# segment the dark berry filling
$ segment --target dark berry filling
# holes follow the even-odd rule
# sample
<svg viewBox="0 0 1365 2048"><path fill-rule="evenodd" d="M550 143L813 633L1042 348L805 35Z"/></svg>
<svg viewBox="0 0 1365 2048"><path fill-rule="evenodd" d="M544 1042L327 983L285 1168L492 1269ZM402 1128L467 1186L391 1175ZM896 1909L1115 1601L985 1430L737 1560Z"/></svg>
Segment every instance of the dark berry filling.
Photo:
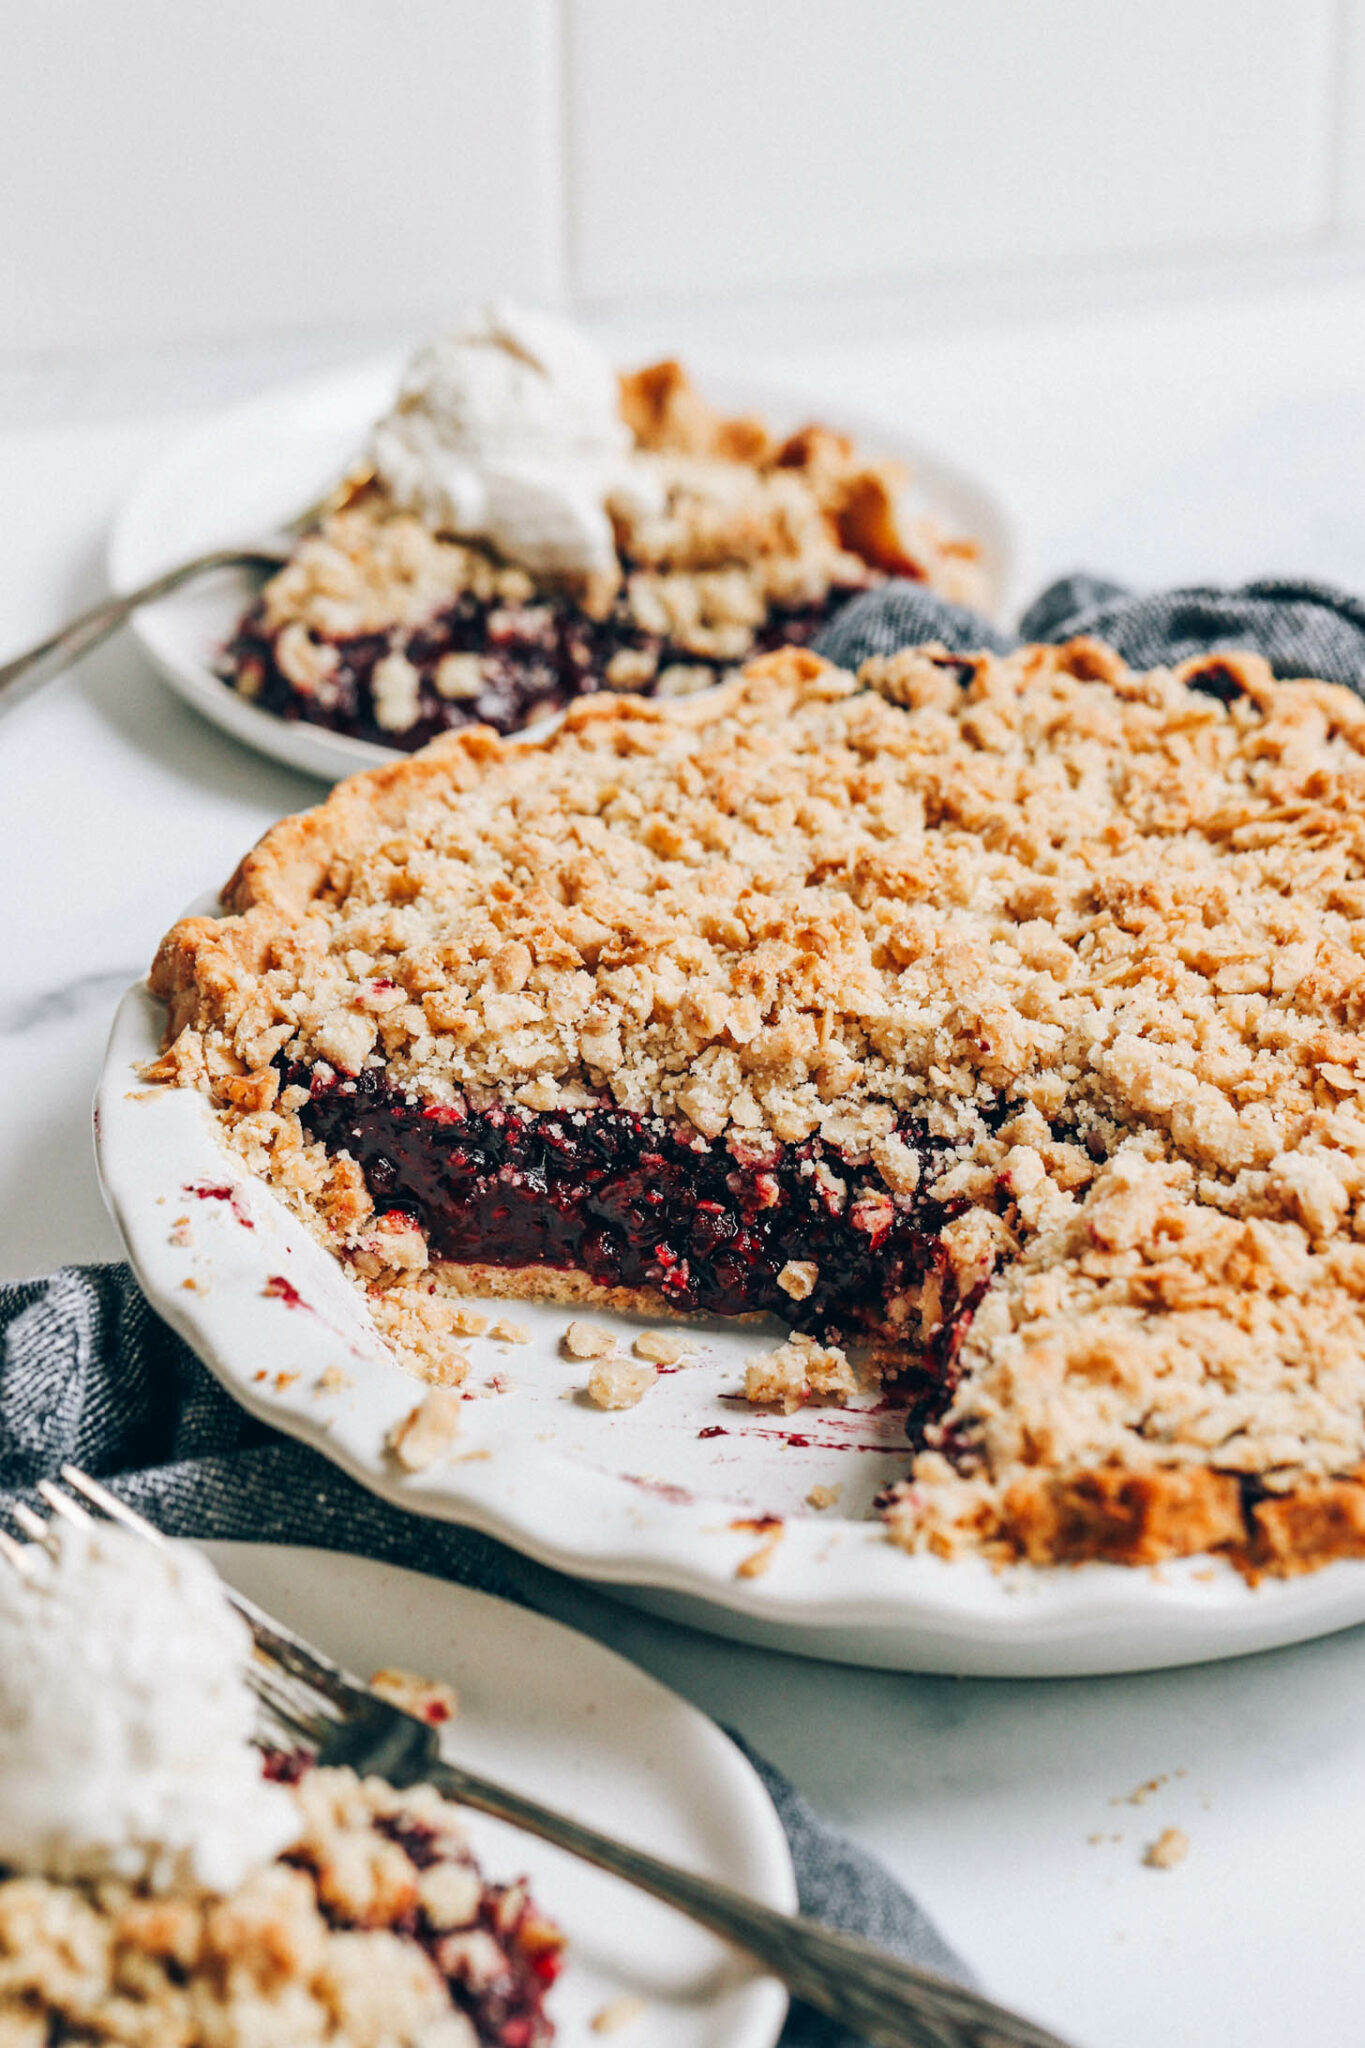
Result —
<svg viewBox="0 0 1365 2048"><path fill-rule="evenodd" d="M960 1299L939 1233L965 1203L941 1203L924 1191L935 1180L944 1149L906 1119L898 1132L920 1157L919 1187L914 1193L893 1193L870 1164L858 1164L816 1137L798 1145L733 1139L709 1143L692 1128L611 1106L559 1112L421 1105L397 1093L378 1070L350 1080L315 1074L300 1118L311 1135L358 1162L377 1210L406 1212L422 1225L438 1260L578 1270L605 1286L654 1289L679 1310L735 1315L762 1310L825 1337L889 1339L907 1346L919 1338L926 1280L932 1283L927 1346L918 1364L933 1389L944 1390L975 1299ZM800 1293L810 1274L782 1275L792 1266L817 1268L809 1293ZM308 1085L309 1075L296 1068L285 1078Z"/></svg>
<svg viewBox="0 0 1365 2048"><path fill-rule="evenodd" d="M701 658L640 630L622 601L605 620L593 620L567 598L541 598L523 605L481 601L468 593L411 635L387 631L331 640L340 658L334 672L310 691L300 690L279 668L273 634L259 604L242 620L219 669L223 679L269 712L403 750L414 750L445 730L482 723L506 735L566 705L571 699L607 688L606 670L617 653L646 653L657 660L656 676L673 663L711 670L717 680L733 664ZM385 729L376 721L372 680L376 664L398 647L419 673L419 696L416 720L402 732ZM810 641L859 591L842 586L830 591L823 602L798 608L774 609L756 635L753 652ZM475 653L483 660L483 685L475 698L442 697L434 680L439 663L450 653ZM655 682L645 682L637 693L652 694Z"/></svg>
<svg viewBox="0 0 1365 2048"><path fill-rule="evenodd" d="M545 2010L545 1997L563 1967L563 1936L537 1911L524 1882L509 1886L486 1884L479 1873L480 1892L475 1917L466 1925L450 1930L432 1926L419 1906L387 1923L395 1934L421 1945L445 1980L453 2007L467 2017L483 2048L548 2048L557 2030ZM456 1852L421 1820L376 1816L371 1824L376 1833L397 1844L419 1872L447 1862L478 1872L472 1856ZM296 1783L312 1765L305 1753L273 1752L264 1757L265 1774L277 1782ZM339 1928L354 1923L321 1900L328 1922ZM282 1860L308 1868L297 1852L286 1851Z"/></svg>

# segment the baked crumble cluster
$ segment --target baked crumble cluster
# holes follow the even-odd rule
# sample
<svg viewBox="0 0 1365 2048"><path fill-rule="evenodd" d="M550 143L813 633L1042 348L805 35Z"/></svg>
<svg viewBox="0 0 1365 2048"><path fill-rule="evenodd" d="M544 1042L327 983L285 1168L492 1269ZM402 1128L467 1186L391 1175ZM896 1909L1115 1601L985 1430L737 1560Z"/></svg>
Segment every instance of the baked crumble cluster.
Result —
<svg viewBox="0 0 1365 2048"><path fill-rule="evenodd" d="M928 519L903 522L897 505L906 480L896 464L867 460L844 437L818 425L779 441L756 419L726 418L701 399L678 364L667 361L621 379L621 407L635 444L629 461L648 488L614 503L616 566L578 582L538 575L484 547L437 531L372 485L304 538L240 625L221 671L240 693L274 712L409 750L448 729L482 723L506 734L590 691L602 689L678 697L706 688L762 647L808 641L851 598L889 573L919 580L963 604L981 601L983 586L976 544L945 535Z"/></svg>
<svg viewBox="0 0 1365 2048"><path fill-rule="evenodd" d="M768 656L707 698L585 700L551 738L509 743L476 729L338 788L325 804L270 831L228 885L226 920L187 919L162 944L151 982L170 1010L159 1079L207 1091L233 1144L345 1260L407 1350L439 1361L445 1286L489 1274L574 1298L780 1312L820 1344L868 1335L915 1393L909 1473L883 1506L889 1535L911 1551L1133 1563L1220 1549L1252 1569L1292 1571L1365 1550L1365 706L1342 687L1276 679L1259 658L1225 655L1138 675L1102 644L1081 640L995 658L913 648L848 674L794 648Z"/></svg>
<svg viewBox="0 0 1365 2048"><path fill-rule="evenodd" d="M542 2001L559 1968L563 1936L536 1912L523 1885L488 1887L469 1853L458 1811L427 1786L399 1792L380 1780L322 1768L304 1771L292 1788L303 1818L298 1843L227 1896L189 1890L155 1895L112 1879L80 1885L0 1871L0 2048L50 2048L56 2043L137 2044L137 2048L185 2048L200 2041L235 2048L464 2048L543 2048L554 2036ZM276 1768L290 1776L294 1762L279 1758Z"/></svg>

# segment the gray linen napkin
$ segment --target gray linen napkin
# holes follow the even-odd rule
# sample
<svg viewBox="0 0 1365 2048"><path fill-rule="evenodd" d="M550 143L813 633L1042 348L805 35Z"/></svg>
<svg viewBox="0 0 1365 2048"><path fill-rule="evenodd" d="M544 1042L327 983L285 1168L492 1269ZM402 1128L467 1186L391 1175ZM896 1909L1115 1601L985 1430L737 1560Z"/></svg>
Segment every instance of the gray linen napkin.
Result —
<svg viewBox="0 0 1365 2048"><path fill-rule="evenodd" d="M280 1436L239 1408L143 1297L127 1266L66 1267L43 1279L0 1285L0 1526L6 1523L5 1507L69 1461L82 1465L170 1535L290 1543L362 1553L534 1606L538 1570L489 1537L408 1514L377 1499L312 1450ZM825 1823L780 1772L740 1742L773 1800L789 1839L803 1911L962 1983L974 1981L925 1915L878 1862ZM795 2005L782 2035L783 2048L857 2048L851 2037L808 2008Z"/></svg>
<svg viewBox="0 0 1365 2048"><path fill-rule="evenodd" d="M1007 650L1026 641L1058 642L1083 634L1109 641L1133 668L1173 664L1202 653L1251 649L1262 654L1280 677L1315 677L1344 684L1365 694L1365 602L1329 585L1301 579L1265 578L1231 589L1200 586L1136 595L1113 583L1078 572L1052 583L1025 610L1014 633L1000 631L968 608L951 604L914 583L894 581L853 601L812 645L842 667L856 668L863 659L926 641L940 641L952 651Z"/></svg>

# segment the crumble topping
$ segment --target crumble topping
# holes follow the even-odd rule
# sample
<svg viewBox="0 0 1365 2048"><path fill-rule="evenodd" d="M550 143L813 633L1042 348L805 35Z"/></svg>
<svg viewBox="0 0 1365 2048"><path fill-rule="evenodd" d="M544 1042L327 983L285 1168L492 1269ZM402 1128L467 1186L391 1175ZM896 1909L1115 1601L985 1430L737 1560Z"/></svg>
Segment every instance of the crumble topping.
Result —
<svg viewBox="0 0 1365 2048"><path fill-rule="evenodd" d="M342 646L383 635L386 649L368 670L369 712L380 732L396 740L448 705L486 708L498 698L499 650L509 643L547 655L556 643L552 607L568 593L592 622L610 619L628 641L606 657L599 679L608 689L683 696L714 684L721 669L749 657L773 617L811 613L889 573L909 576L964 604L982 601L983 584L976 546L944 535L928 518L904 519L899 506L907 479L896 464L865 460L846 437L814 425L779 442L757 421L726 419L697 394L678 365L668 362L621 379L622 412L636 439L611 498L613 565L578 581L531 572L476 541L457 541L371 484L299 541L289 560L267 583L227 672L244 695L261 698L271 660L288 688L318 714L353 715ZM481 646L444 653L428 671L436 702L423 698L421 661L433 660L423 630L465 600L488 609Z"/></svg>
<svg viewBox="0 0 1365 2048"><path fill-rule="evenodd" d="M932 1197L955 1210L904 1336L909 1356L940 1326L944 1284L966 1303L953 1398L885 1514L906 1547L1143 1561L1192 1549L1247 1546L1270 1570L1365 1547L1365 826L1365 708L1349 691L1310 680L1279 682L1250 655L1138 675L1097 642L996 657L922 648L867 663L857 680L795 649L767 657L703 701L588 700L540 743L451 735L410 764L344 785L319 809L270 833L229 886L234 919L185 921L162 946L153 984L172 1004L168 1052L154 1073L213 1093L240 1149L343 1250L372 1224L362 1175L304 1138L275 1059L341 1075L375 1063L420 1101L588 1110L603 1102L659 1116L749 1163L816 1135L875 1173L884 1193L819 1164L823 1197L875 1243L930 1161ZM908 1117L939 1149L906 1142Z"/></svg>
<svg viewBox="0 0 1365 2048"><path fill-rule="evenodd" d="M458 1811L427 1786L399 1793L377 1778L361 1780L348 1770L312 1769L290 1788L303 1814L303 1833L286 1860L270 1864L229 1895L185 1891L155 1898L118 1880L78 1886L0 1872L0 2039L17 2047L64 2040L170 2048L201 2040L269 2048L478 2048L475 2027L451 1997L453 1982L477 2011L486 1999L495 2014L500 1990L515 2002L509 1952L533 1979L552 1977L563 1937L530 1906L522 1886L487 1889L469 1855ZM519 2041L546 2042L550 2029L538 2015L520 2020ZM497 1917L497 1939L485 1924L485 1906Z"/></svg>
<svg viewBox="0 0 1365 2048"><path fill-rule="evenodd" d="M784 1345L750 1362L746 1369L745 1397L752 1405L776 1405L789 1415L806 1403L841 1404L857 1392L857 1381L844 1351L837 1345L823 1346L804 1332L796 1332Z"/></svg>

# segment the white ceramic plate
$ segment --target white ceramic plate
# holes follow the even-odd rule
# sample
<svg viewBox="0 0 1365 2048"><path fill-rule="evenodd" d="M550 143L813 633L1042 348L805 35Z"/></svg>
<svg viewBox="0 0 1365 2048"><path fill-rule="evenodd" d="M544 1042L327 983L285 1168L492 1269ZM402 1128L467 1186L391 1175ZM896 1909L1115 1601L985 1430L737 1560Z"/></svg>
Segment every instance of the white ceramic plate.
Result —
<svg viewBox="0 0 1365 2048"><path fill-rule="evenodd" d="M195 553L270 530L312 501L354 460L372 423L390 404L404 358L390 356L323 379L288 387L226 412L175 446L135 487L115 522L107 549L112 588L124 591ZM395 750L278 717L255 707L216 677L214 663L251 596L248 572L223 572L135 614L132 630L152 665L189 702L237 739L295 767L331 780L393 759ZM1011 591L1016 555L1012 521L992 492L966 472L893 429L775 387L707 375L702 381L708 397L729 410L758 412L783 432L817 416L852 434L870 449L905 462L914 480L909 502L981 541L993 611L1002 616Z"/></svg>
<svg viewBox="0 0 1365 2048"><path fill-rule="evenodd" d="M299 1547L216 1542L204 1546L226 1580L362 1675L393 1665L454 1684L461 1701L447 1741L452 1758L571 1814L787 1911L796 1903L787 1838L752 1767L712 1722L654 1680L584 1636L507 1602L393 1566L353 1556ZM754 1975L727 1947L637 1891L503 1824L470 1813L468 1830L483 1867L494 1880L529 1875L536 1900L569 1936L568 1962L549 2003L562 2043L587 2043L592 2016L618 1997L641 1995L647 2011L621 2041L649 2048L773 2048L787 2001L776 1981Z"/></svg>
<svg viewBox="0 0 1365 2048"><path fill-rule="evenodd" d="M1095 1565L1049 1572L904 1555L867 1514L879 1486L904 1472L908 1455L898 1414L866 1403L783 1418L753 1412L734 1399L746 1360L778 1334L696 1319L696 1363L665 1374L636 1409L604 1414L580 1396L587 1368L559 1355L567 1310L503 1303L531 1340L514 1346L473 1338L461 1445L455 1457L417 1476L404 1473L385 1448L389 1429L411 1409L421 1387L394 1362L341 1269L273 1195L226 1152L205 1102L188 1091L145 1088L137 1071L158 1050L162 1013L141 985L128 992L115 1022L96 1106L97 1147L105 1193L147 1296L247 1409L319 1450L381 1496L413 1511L482 1528L550 1566L614 1586L628 1597L717 1633L817 1656L897 1668L1002 1675L1090 1674L1193 1662L1291 1643L1365 1620L1365 1562L1343 1562L1298 1580L1249 1587L1225 1564L1196 1559L1150 1571ZM763 1570L740 1573L765 1543L764 1517L782 1521ZM839 1488L837 1508L815 1511L806 1500L814 1486ZM592 1311L592 1321L616 1323L627 1341L642 1324ZM324 1392L321 1376L339 1366L345 1387Z"/></svg>

